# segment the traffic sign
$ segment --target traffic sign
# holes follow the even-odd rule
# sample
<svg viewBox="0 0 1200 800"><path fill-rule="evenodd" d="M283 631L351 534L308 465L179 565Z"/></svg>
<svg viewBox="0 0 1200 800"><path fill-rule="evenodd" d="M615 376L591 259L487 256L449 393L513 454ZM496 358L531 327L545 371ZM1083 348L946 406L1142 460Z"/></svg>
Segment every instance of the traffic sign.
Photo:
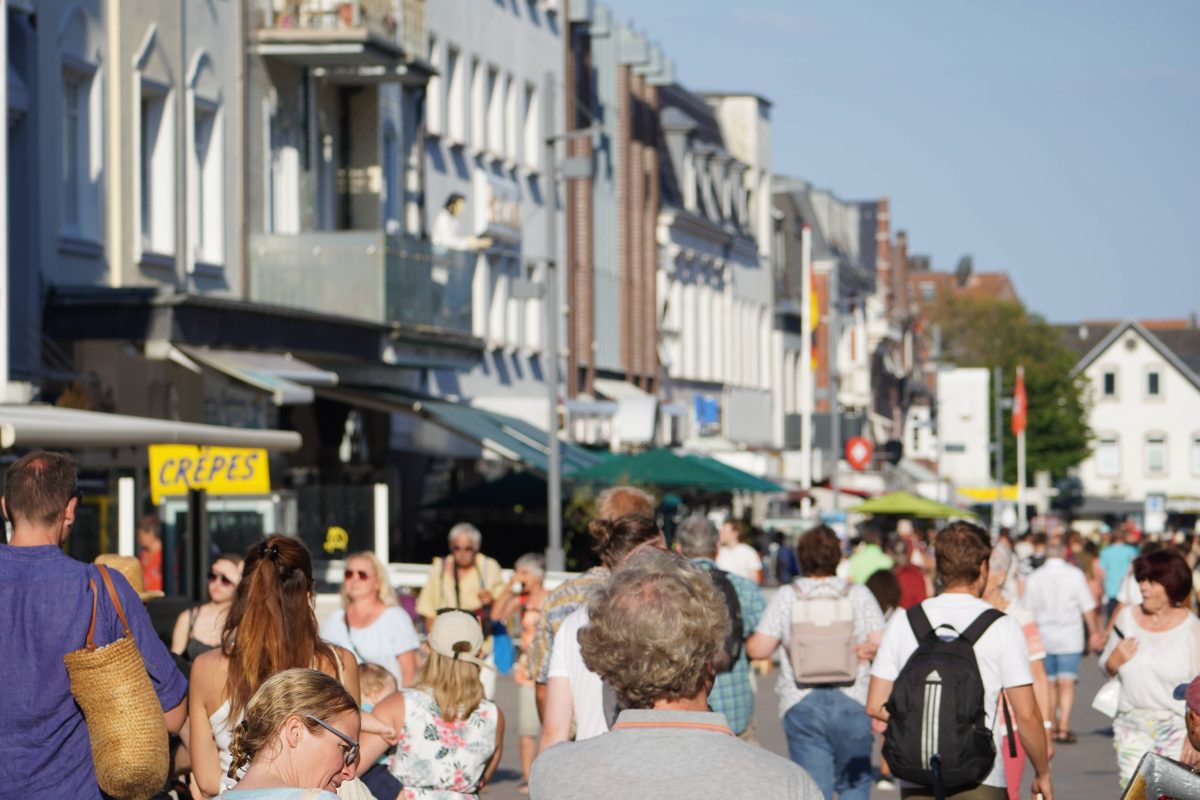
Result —
<svg viewBox="0 0 1200 800"><path fill-rule="evenodd" d="M846 444L845 455L847 461L852 468L859 471L863 470L870 464L873 454L873 444L863 436L856 436L849 439Z"/></svg>

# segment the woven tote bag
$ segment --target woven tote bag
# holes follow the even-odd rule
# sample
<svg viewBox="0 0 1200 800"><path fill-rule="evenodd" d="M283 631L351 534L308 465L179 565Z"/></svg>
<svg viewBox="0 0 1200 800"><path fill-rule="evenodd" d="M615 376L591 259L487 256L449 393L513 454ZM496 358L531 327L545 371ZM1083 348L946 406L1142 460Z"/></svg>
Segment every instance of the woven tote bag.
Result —
<svg viewBox="0 0 1200 800"><path fill-rule="evenodd" d="M162 710L106 566L97 565L124 629L123 637L110 644L98 648L94 641L98 592L95 581L89 580L93 602L86 646L64 656L72 693L82 710L88 728L94 766L100 788L109 795L120 800L148 800L165 786L169 767L168 735Z"/></svg>

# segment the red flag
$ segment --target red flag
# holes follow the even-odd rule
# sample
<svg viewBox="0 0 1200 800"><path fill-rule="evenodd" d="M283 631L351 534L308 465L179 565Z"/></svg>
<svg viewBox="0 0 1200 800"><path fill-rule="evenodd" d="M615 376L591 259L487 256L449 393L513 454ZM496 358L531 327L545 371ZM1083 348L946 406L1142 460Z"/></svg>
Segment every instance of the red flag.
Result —
<svg viewBox="0 0 1200 800"><path fill-rule="evenodd" d="M1011 427L1014 435L1019 435L1025 431L1027 426L1027 400L1022 366L1017 367L1016 384L1013 397Z"/></svg>

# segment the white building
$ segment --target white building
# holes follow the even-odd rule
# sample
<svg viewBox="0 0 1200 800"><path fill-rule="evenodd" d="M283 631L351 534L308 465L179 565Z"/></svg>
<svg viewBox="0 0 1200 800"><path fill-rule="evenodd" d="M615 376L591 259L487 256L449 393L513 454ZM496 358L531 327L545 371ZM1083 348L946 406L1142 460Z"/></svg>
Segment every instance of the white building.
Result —
<svg viewBox="0 0 1200 800"><path fill-rule="evenodd" d="M660 252L657 289L666 396L682 412L676 438L700 449L719 451L773 446L771 314L773 288L769 260L769 237L764 245L760 216L764 208L769 209L770 194L760 195L761 167L734 154L723 132L739 118L754 123L740 149L750 158L765 159L769 144L765 100L742 96L700 97L675 84L659 90L664 149L660 171L662 190L657 236ZM743 463L757 472L764 472L762 465Z"/></svg>
<svg viewBox="0 0 1200 800"><path fill-rule="evenodd" d="M563 22L551 3L496 4L465 0L441 0L428 4L429 61L437 73L430 79L425 98L425 223L434 246L463 251L473 263L471 332L487 344L483 361L472 368L434 370L429 387L432 392L523 419L543 429L547 426L546 364L544 354L545 305L542 297L549 224L556 227L559 296L565 292L563 211L544 195L545 138L562 130L565 109ZM547 80L553 84L552 108L546 109ZM559 342L565 342L565 330L560 328Z"/></svg>
<svg viewBox="0 0 1200 800"><path fill-rule="evenodd" d="M939 370L937 385L937 426L941 441L934 444L941 477L958 486L976 487L989 485L991 481L989 448L990 436L989 413L990 370L983 368L953 368Z"/></svg>
<svg viewBox="0 0 1200 800"><path fill-rule="evenodd" d="M1166 495L1168 512L1194 514L1200 511L1200 329L1152 329L1133 320L1114 326L1081 325L1067 331L1067 340L1086 352L1074 371L1087 379L1090 393L1089 424L1094 436L1093 453L1079 466L1086 496L1142 502L1148 495Z"/></svg>

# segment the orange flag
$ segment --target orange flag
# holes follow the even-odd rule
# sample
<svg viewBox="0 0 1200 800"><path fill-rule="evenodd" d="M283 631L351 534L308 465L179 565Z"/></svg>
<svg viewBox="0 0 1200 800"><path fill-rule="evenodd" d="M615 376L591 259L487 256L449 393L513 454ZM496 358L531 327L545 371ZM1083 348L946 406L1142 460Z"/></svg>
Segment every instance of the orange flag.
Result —
<svg viewBox="0 0 1200 800"><path fill-rule="evenodd" d="M1016 384L1013 397L1011 426L1014 435L1019 435L1025 431L1027 426L1027 399L1024 380L1023 366L1017 366Z"/></svg>

